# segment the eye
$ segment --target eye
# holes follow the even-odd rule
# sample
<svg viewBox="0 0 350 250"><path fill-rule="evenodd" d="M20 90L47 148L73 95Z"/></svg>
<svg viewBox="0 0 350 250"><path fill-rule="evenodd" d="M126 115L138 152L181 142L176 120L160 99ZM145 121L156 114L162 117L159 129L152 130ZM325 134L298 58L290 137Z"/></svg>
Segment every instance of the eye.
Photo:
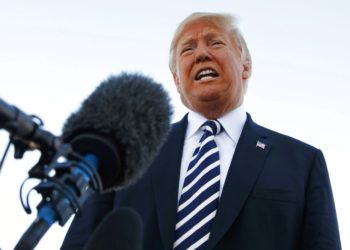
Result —
<svg viewBox="0 0 350 250"><path fill-rule="evenodd" d="M225 45L221 40L214 40L212 41L211 41L210 45L213 47L221 47Z"/></svg>
<svg viewBox="0 0 350 250"><path fill-rule="evenodd" d="M181 49L180 53L181 55L185 53L188 53L194 49L191 47L185 47Z"/></svg>

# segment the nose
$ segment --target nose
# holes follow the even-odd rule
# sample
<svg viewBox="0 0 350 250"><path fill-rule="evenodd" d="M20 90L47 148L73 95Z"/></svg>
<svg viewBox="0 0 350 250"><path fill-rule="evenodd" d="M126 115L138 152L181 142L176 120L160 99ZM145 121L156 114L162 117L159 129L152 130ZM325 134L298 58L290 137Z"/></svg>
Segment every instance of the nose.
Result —
<svg viewBox="0 0 350 250"><path fill-rule="evenodd" d="M195 58L195 62L198 63L202 62L209 61L211 60L211 56L206 45L202 44L201 44L197 46L196 51Z"/></svg>

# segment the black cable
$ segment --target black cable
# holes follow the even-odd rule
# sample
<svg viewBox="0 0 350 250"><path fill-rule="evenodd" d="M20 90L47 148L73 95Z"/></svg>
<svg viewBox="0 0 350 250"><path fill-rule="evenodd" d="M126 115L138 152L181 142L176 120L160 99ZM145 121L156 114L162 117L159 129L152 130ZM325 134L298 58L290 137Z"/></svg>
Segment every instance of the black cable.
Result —
<svg viewBox="0 0 350 250"><path fill-rule="evenodd" d="M0 163L0 172L1 174L2 167L6 157L11 144L11 140L10 139L7 145L4 153Z"/></svg>
<svg viewBox="0 0 350 250"><path fill-rule="evenodd" d="M23 195L23 189L24 185L30 178L31 177L27 177L22 183L20 187L20 198L21 204L23 208L27 214L31 214L31 210L32 211L29 204L29 196L31 192L32 192L34 188L31 188L28 192L26 198L26 199L24 202Z"/></svg>
<svg viewBox="0 0 350 250"><path fill-rule="evenodd" d="M90 170L94 173L93 174L92 176L89 172L89 178L90 176L93 184L94 189L98 191L101 191L103 188L101 179L97 169L93 166L87 161L85 160L83 156L74 152L71 153L73 157L77 158L81 161L90 168L88 169ZM84 169L78 163L77 167L78 167L81 169L87 171Z"/></svg>
<svg viewBox="0 0 350 250"><path fill-rule="evenodd" d="M70 204L73 208L73 211L80 215L81 211L81 207L79 203L79 197L72 191L68 185L54 178L51 178L46 181L53 183L53 190L54 190L61 194L62 196L63 197L69 200ZM49 197L52 198L54 197Z"/></svg>

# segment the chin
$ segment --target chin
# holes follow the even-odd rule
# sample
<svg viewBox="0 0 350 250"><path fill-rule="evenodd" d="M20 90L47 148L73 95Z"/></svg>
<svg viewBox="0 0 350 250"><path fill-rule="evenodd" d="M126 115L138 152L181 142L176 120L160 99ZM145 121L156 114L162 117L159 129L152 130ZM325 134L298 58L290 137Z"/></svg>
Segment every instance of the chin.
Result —
<svg viewBox="0 0 350 250"><path fill-rule="evenodd" d="M198 100L201 102L212 102L220 100L221 95L219 94L221 93L215 92L207 92L205 93L204 93L198 96Z"/></svg>

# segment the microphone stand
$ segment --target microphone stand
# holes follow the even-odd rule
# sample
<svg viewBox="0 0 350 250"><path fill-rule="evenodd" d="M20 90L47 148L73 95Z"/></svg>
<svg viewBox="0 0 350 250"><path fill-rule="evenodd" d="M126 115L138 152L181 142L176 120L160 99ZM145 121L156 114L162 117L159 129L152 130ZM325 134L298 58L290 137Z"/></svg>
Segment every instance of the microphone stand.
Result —
<svg viewBox="0 0 350 250"><path fill-rule="evenodd" d="M102 190L102 183L97 172L100 163L97 157L92 154L87 154L83 157L78 154L73 152L69 144L63 144L59 149L55 155L53 161L47 165L42 163L46 161L45 157L40 159L38 163L29 172L29 178L38 178L42 180L38 185L32 188L42 195L42 200L37 207L38 211L37 217L23 235L17 244L14 250L20 250L33 249L48 230L52 224L58 221L59 225L63 226L72 214L80 214L81 206L91 194ZM21 189L21 201L24 208L27 213L32 213L28 202L28 197L31 190L27 193L27 198L25 203L22 195L23 182ZM69 155L74 157L78 160L72 160L62 163L58 162L58 158ZM51 177L53 171L55 176Z"/></svg>

